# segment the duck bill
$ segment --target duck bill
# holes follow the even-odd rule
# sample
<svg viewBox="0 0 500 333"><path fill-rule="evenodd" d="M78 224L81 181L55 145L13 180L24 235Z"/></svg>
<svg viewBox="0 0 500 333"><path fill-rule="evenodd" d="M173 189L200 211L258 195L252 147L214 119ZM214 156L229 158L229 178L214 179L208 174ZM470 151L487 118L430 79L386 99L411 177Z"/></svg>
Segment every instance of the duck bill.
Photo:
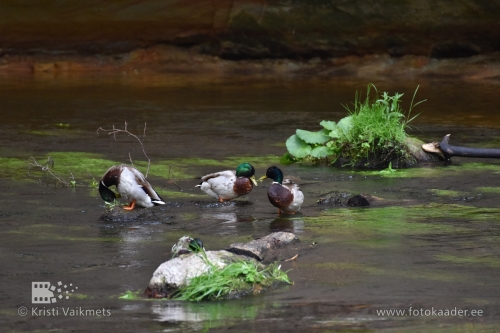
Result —
<svg viewBox="0 0 500 333"><path fill-rule="evenodd" d="M260 181L264 181L262 180L269 178L265 175L263 176L258 179Z"/></svg>
<svg viewBox="0 0 500 333"><path fill-rule="evenodd" d="M255 186L258 186L258 184L254 176L252 176L249 178Z"/></svg>

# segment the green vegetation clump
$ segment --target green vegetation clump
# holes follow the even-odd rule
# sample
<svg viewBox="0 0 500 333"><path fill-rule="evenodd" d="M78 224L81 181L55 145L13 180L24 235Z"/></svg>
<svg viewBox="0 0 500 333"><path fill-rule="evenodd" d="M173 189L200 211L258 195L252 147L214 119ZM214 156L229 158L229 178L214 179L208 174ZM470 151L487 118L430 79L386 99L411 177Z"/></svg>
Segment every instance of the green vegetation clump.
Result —
<svg viewBox="0 0 500 333"><path fill-rule="evenodd" d="M288 153L282 158L282 162L308 161L318 163L323 161L359 167L378 168L386 168L391 164L395 167L403 167L417 162L406 147L405 141L408 136L406 132L410 122L417 116L410 117L412 108L422 102L413 105L413 101L418 90L416 89L407 115L406 116L400 105L402 94L397 93L392 97L386 92L379 94L375 86L371 83L367 88L366 98L364 100L356 93L355 101L352 108L344 106L350 114L337 122L324 120L319 123L324 128L316 132L298 129L286 142ZM375 98L371 99L370 88L375 89Z"/></svg>
<svg viewBox="0 0 500 333"><path fill-rule="evenodd" d="M281 271L279 266L275 263L266 267L255 261L248 261L240 260L228 264L222 269L211 263L206 256L205 252L201 250L200 254L203 255L205 261L209 266L208 272L193 278L189 281L189 284L179 289L174 298L180 300L192 301L215 300L241 296L248 294L259 294L263 289L271 287L278 283L291 283L286 272Z"/></svg>

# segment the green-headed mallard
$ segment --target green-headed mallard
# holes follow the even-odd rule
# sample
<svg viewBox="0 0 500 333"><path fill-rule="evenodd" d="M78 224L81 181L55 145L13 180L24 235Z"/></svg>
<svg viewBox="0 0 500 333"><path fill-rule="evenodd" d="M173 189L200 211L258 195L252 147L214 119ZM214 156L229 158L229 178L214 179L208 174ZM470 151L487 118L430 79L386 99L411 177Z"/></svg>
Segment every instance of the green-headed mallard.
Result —
<svg viewBox="0 0 500 333"><path fill-rule="evenodd" d="M130 204L123 209L130 210L134 209L135 205L141 206L147 208L165 203L152 187L141 172L135 168L127 165L121 165L113 166L107 170L99 184L99 191L102 199L108 202L115 201L116 195L109 187L114 185L121 197L122 197Z"/></svg>
<svg viewBox="0 0 500 333"><path fill-rule="evenodd" d="M176 257L182 254L193 253L205 251L202 239L196 238L192 238L189 236L182 236L177 242L177 243L173 245L171 250L172 254L172 258Z"/></svg>
<svg viewBox="0 0 500 333"><path fill-rule="evenodd" d="M200 189L212 197L219 200L221 202L233 199L249 193L252 191L254 185L258 186L254 176L256 170L248 163L242 163L235 170L228 170L209 174L201 177L202 182L195 187L200 187Z"/></svg>
<svg viewBox="0 0 500 333"><path fill-rule="evenodd" d="M279 209L279 213L283 212L289 214L294 214L299 211L304 200L304 196L298 185L289 179L283 179L283 174L281 170L275 166L272 166L266 171L266 175L261 177L259 180L261 181L268 178L274 180L268 190L268 196L270 203Z"/></svg>

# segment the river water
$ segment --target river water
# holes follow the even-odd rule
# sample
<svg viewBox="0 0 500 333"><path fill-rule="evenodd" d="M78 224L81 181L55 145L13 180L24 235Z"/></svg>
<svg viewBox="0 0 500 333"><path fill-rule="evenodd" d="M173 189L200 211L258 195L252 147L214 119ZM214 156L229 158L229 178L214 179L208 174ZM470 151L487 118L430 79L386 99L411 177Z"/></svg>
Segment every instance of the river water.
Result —
<svg viewBox="0 0 500 333"><path fill-rule="evenodd" d="M301 213L281 218L267 200L266 181L247 196L227 205L218 205L194 188L200 175L233 168L242 161L251 162L261 177L268 166L279 165L279 158L285 151L284 141L298 128L316 130L321 120L338 120L347 114L343 106L353 102L356 91L364 92L368 82L294 78L272 81L229 77L212 82L194 77L173 76L137 77L117 77L1 79L0 84L0 163L2 167L0 220L2 331L227 332L374 332L492 332L500 330L500 208L500 161L493 159L452 158L452 164L434 163L388 173L296 164L281 167L286 176L295 176L306 197ZM119 298L129 292L141 295L157 266L170 258L170 246L185 233L202 239L208 250L224 249L230 243L246 241L280 230L294 232L302 242L289 248L286 257L277 257L295 284L261 295L231 301L192 303L174 301ZM427 142L438 141L451 132L450 144L481 147L500 147L499 85L428 80L420 81L374 82L380 91L404 93L403 106L407 110L416 86L420 86L415 101L426 100L412 111L418 115L409 133ZM151 161L149 180L166 201L161 219L126 223L108 223L99 219L105 208L96 188L89 185L94 177L98 181L109 165L130 162L130 158L145 172L147 168L141 146L135 138L120 132L115 138L98 129L124 128L127 121L127 129L143 140L143 147ZM353 194L365 193L379 198L370 208L351 208L341 205L321 205L316 202L330 193ZM63 297L53 304L32 303L34 282L46 282L59 288ZM63 187L30 163L45 164L49 155L54 162L53 172L75 186ZM284 261L297 253L297 260Z"/></svg>

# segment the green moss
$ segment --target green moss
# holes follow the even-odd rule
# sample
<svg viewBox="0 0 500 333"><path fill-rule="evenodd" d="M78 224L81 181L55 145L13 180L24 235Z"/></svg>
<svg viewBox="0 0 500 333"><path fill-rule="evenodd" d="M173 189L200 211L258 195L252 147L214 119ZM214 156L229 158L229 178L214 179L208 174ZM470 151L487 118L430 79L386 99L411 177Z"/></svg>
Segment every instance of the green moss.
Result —
<svg viewBox="0 0 500 333"><path fill-rule="evenodd" d="M464 195L464 192L450 190L446 190L430 189L429 191L434 193L439 196L455 197L457 196Z"/></svg>
<svg viewBox="0 0 500 333"><path fill-rule="evenodd" d="M120 164L117 162L103 158L102 155L80 152L53 152L49 154L46 154L54 160L54 166L53 170L62 174L72 172L75 176L81 177L85 175L89 178L87 172L100 178L108 168L116 164Z"/></svg>
<svg viewBox="0 0 500 333"><path fill-rule="evenodd" d="M426 223L422 221L428 222L429 215L434 215L434 217L447 216L447 212L441 212L434 204L409 207L381 207L369 209L334 209L323 212L320 216L305 218L307 224L310 228L325 226L332 232L337 233L380 234L386 235L405 234L418 234L431 232L435 233L457 231L456 227L431 223Z"/></svg>
<svg viewBox="0 0 500 333"><path fill-rule="evenodd" d="M139 290L134 292L129 290L123 294L118 297L119 299L128 300L144 300L144 293Z"/></svg>
<svg viewBox="0 0 500 333"><path fill-rule="evenodd" d="M184 158L168 160L152 161L149 168L148 176L162 178L170 180L188 180L197 178L206 174L226 169L231 169L245 161L249 162L256 168L265 168L279 162L279 156L269 155L260 157L252 156L230 157L223 160L190 158ZM54 162L52 171L66 181L70 181L74 175L77 184L89 185L93 178L99 180L106 170L113 165L122 164L121 162L106 159L102 155L82 152L52 152L43 156L33 156L40 165L45 166L49 155ZM31 160L19 158L0 158L0 167L2 168L4 177L19 180L28 179L28 167ZM31 178L45 177L46 173L37 167L31 167L30 172ZM147 161L134 161L134 166L146 175L148 165ZM186 193L177 192L170 192L177 197L194 197ZM199 168L205 169L200 173Z"/></svg>
<svg viewBox="0 0 500 333"><path fill-rule="evenodd" d="M11 178L17 180L26 179L28 176L28 161L23 159L15 158L6 158L0 157L0 168L2 171L2 176L6 178Z"/></svg>
<svg viewBox="0 0 500 333"><path fill-rule="evenodd" d="M305 230L319 234L315 239L321 243L350 242L359 246L371 248L388 248L400 246L401 236L412 236L411 241L417 244L426 242L417 236L433 235L433 237L452 234L456 237L462 236L462 243L467 235L475 234L478 226L484 227L485 224L498 224L500 220L500 208L479 208L462 205L434 204L405 207L375 207L368 209L351 209L343 208L326 210L316 217L304 217ZM494 244L499 240L496 235L482 237L483 242Z"/></svg>
<svg viewBox="0 0 500 333"><path fill-rule="evenodd" d="M476 189L478 192L491 193L500 194L500 187L480 187Z"/></svg>
<svg viewBox="0 0 500 333"><path fill-rule="evenodd" d="M487 172L500 173L500 165L470 162L472 163L466 163L459 165L451 165L444 167L440 164L436 164L435 166L431 167L428 166L403 169L399 169L395 172L385 173L381 173L378 171L359 171L358 174L369 176L378 176L386 178L434 178L446 176L456 176L468 173L475 172L473 173Z"/></svg>
<svg viewBox="0 0 500 333"><path fill-rule="evenodd" d="M439 260L448 262L459 265L473 265L486 266L494 268L500 268L500 259L492 256L484 256L484 254L472 257L473 256L464 257L442 254L444 255L436 255L435 258Z"/></svg>

